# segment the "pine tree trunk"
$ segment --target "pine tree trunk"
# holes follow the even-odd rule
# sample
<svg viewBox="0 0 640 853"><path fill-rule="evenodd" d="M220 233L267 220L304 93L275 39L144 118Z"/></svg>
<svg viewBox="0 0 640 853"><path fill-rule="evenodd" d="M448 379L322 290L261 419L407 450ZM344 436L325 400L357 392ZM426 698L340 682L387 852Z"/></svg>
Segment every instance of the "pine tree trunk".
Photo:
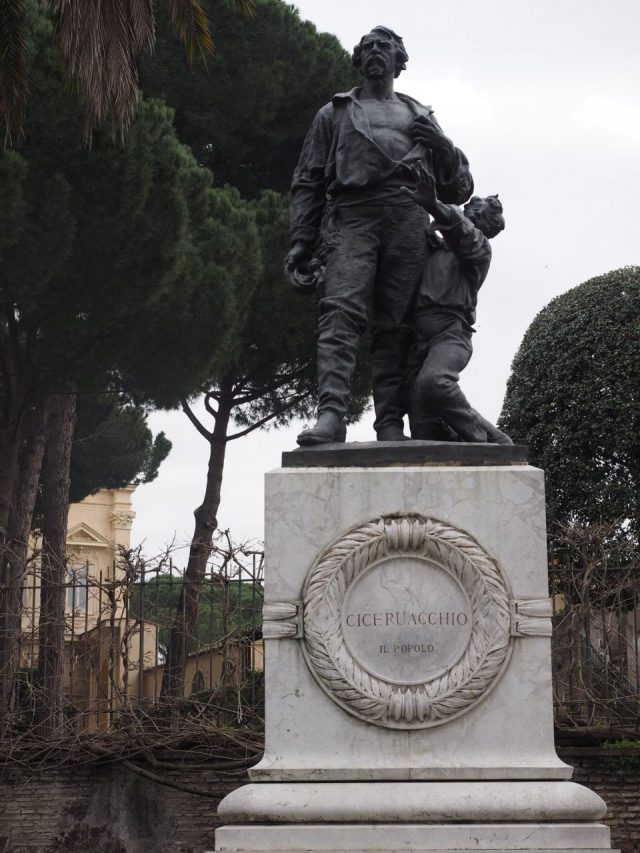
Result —
<svg viewBox="0 0 640 853"><path fill-rule="evenodd" d="M2 431L0 438L0 556L7 542L9 522L16 478L17 478L20 443L20 437L19 432L12 428Z"/></svg>
<svg viewBox="0 0 640 853"><path fill-rule="evenodd" d="M43 533L41 571L41 592L39 626L39 653L37 678L38 690L36 696L39 734L51 738L60 737L64 728L64 660L66 541L68 520L71 452L76 413L76 388L74 380L66 380L52 396L46 434L46 444L42 472L43 502Z"/></svg>
<svg viewBox="0 0 640 853"><path fill-rule="evenodd" d="M32 519L44 454L48 399L44 395L39 404L33 429L20 455L19 473L15 486L7 533L6 551L0 562L0 739L3 735L8 716L14 706L16 695L16 677L20 665L22 630L22 584L26 574Z"/></svg>
<svg viewBox="0 0 640 853"><path fill-rule="evenodd" d="M204 582L208 560L212 550L213 536L217 526L217 513L219 508L227 442L227 432L233 406L232 381L222 383L217 415L210 445L210 452L205 493L202 504L194 511L195 527L175 618L170 632L161 693L161 697L181 698L184 694L185 667L190 648L196 632L200 591Z"/></svg>
<svg viewBox="0 0 640 853"><path fill-rule="evenodd" d="M34 409L37 412L37 405L33 405L37 386L37 372L32 364L23 365L19 370L16 363L19 361L11 347L3 347L1 352L3 371L0 377L0 391L2 395L2 408L0 426L0 558L6 543L16 480L19 475L19 456L24 438L32 430L31 413Z"/></svg>

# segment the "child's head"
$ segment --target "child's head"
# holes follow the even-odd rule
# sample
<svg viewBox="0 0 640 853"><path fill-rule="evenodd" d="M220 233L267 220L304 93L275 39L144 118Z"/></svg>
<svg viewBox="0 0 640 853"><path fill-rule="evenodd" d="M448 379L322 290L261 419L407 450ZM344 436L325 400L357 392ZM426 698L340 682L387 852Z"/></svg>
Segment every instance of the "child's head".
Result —
<svg viewBox="0 0 640 853"><path fill-rule="evenodd" d="M494 237L505 228L505 221L503 215L503 207L496 194L485 198L474 196L470 199L464 207L464 215L489 239Z"/></svg>

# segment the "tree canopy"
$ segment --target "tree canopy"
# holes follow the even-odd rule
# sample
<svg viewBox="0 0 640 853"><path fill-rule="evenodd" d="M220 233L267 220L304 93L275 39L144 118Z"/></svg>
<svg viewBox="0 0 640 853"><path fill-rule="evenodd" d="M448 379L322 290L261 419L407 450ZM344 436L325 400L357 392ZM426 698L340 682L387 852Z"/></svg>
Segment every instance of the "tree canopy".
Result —
<svg viewBox="0 0 640 853"><path fill-rule="evenodd" d="M39 480L42 499L42 561L38 674L43 723L49 733L62 729L64 602L63 588L70 469L77 499L100 486L120 483L131 475L151 477L167 450L166 440L151 440L141 411L131 404L142 400L175 406L183 395L194 394L223 352L246 305L235 284L244 275L254 286L261 267L254 215L235 190L213 188L211 175L176 138L172 110L160 101L142 101L123 146L116 146L104 131L96 132L92 151L82 145L82 111L75 97L64 89L46 16L33 13L29 44L33 58L29 125L21 150L0 152L0 336L0 622L0 671L4 672L0 712L10 704L19 658L20 609L18 605L29 531ZM104 414L118 442L107 451L118 456L117 467L98 454L72 456L77 398L108 391L119 394L129 405Z"/></svg>
<svg viewBox="0 0 640 853"><path fill-rule="evenodd" d="M240 17L226 0L210 0L206 6L215 25L218 48L205 67L200 64L187 68L181 47L175 39L167 12L159 9L155 53L143 63L141 71L142 88L146 97L163 98L175 111L175 123L179 138L190 146L198 161L213 169L216 185L231 183L246 197L255 197L263 188L287 193L303 140L315 112L337 92L351 88L359 78L347 53L334 35L318 32L311 22L301 20L297 9L281 0L257 0L255 17Z"/></svg>
<svg viewBox="0 0 640 853"><path fill-rule="evenodd" d="M528 444L531 462L546 470L549 522L574 523L606 522L637 538L640 529L640 267L625 267L592 279L555 298L533 321L514 360L499 425L518 443Z"/></svg>
<svg viewBox="0 0 640 853"><path fill-rule="evenodd" d="M263 603L263 590L259 584L234 582L225 584L217 579L213 582L205 581L200 595L197 621L194 630L194 637L199 645L206 646L225 639L231 632L246 632L255 629L261 622L261 614ZM156 575L132 586L129 599L129 614L134 618L142 618L160 625L159 642L164 654L168 643L169 628L178 606L183 579L178 575Z"/></svg>
<svg viewBox="0 0 640 853"><path fill-rule="evenodd" d="M93 150L85 150L81 140L82 113L75 98L64 90L45 17L35 17L29 41L36 60L31 71L31 120L22 150L0 152L0 183L3 203L0 208L0 457L18 452L23 422L41 405L36 395L71 374L83 392L121 386L125 378L141 396L176 401L198 387L203 341L212 357L224 344L233 297L222 265L211 268L201 250L211 236L211 214L225 192L211 188L211 177L176 138L170 108L158 102L143 102L124 146L116 148L105 133L96 133ZM3 482L4 514L11 486ZM240 222L235 222L237 241L245 239ZM195 336L199 345L199 357L192 353ZM155 374L144 368L149 364L159 365ZM197 320L197 336L188 323Z"/></svg>
<svg viewBox="0 0 640 853"><path fill-rule="evenodd" d="M52 25L51 36L57 47L67 84L72 83L81 95L85 106L85 138L90 139L94 128L110 117L114 131L122 135L132 123L138 103L139 62L144 54L152 51L155 40L155 13L153 0L115 0L89 3L84 0L44 0L39 6L48 13ZM33 58L29 51L29 25L38 12L35 0L2 0L0 20L0 127L4 124L6 143L20 138L23 131ZM214 45L208 16L202 0L166 0L166 10L174 35L182 44L187 62L191 65L199 53L203 57L213 52ZM254 0L235 0L235 6L250 16L255 10Z"/></svg>
<svg viewBox="0 0 640 853"><path fill-rule="evenodd" d="M102 488L120 488L131 483L141 484L153 481L157 477L159 466L171 450L171 443L162 431L154 437L147 424L147 416L143 407L130 404L122 400L115 393L83 394L78 395L77 418L71 453L69 502L78 502Z"/></svg>

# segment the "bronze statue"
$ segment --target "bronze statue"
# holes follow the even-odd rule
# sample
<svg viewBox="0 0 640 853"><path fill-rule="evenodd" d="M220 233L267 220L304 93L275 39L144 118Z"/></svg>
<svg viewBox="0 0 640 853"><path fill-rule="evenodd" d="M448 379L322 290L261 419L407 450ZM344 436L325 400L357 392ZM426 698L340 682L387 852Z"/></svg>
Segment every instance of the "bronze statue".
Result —
<svg viewBox="0 0 640 853"><path fill-rule="evenodd" d="M362 86L338 95L318 111L305 140L292 185L291 248L284 263L289 276L302 290L319 280L318 364L319 402L317 424L299 435L298 444L309 445L345 440L345 419L359 342L368 327L372 335L372 380L377 440L401 440L409 354L413 338L413 316L416 294L427 254L426 230L429 215L402 188L416 189L416 166L421 165L433 178L440 201L462 205L474 191L466 156L445 136L429 107L394 91L394 80L406 66L408 58L401 36L380 25L364 36L353 52L353 63L363 74Z"/></svg>
<svg viewBox="0 0 640 853"><path fill-rule="evenodd" d="M470 361L478 292L488 273L492 253L489 241L505 228L502 205L497 196L474 197L464 206L464 213L457 206L443 203L438 199L434 179L422 166L417 171L417 188L402 190L434 218L428 237L430 245L419 290L414 318L416 337L408 374L409 418L412 438L512 444L511 439L473 409L458 385L459 374Z"/></svg>

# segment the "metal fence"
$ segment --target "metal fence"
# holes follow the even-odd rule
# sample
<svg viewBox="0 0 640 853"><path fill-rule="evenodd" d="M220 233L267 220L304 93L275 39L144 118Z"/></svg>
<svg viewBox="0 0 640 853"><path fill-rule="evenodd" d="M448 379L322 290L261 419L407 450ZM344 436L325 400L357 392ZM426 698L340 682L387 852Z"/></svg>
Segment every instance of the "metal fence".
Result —
<svg viewBox="0 0 640 853"><path fill-rule="evenodd" d="M585 568L568 567L551 569L550 584L554 606L554 627L552 651L556 727L561 731L578 732L606 737L637 737L640 732L640 664L639 649L640 617L640 568L635 561L627 566L609 566L603 563Z"/></svg>
<svg viewBox="0 0 640 853"><path fill-rule="evenodd" d="M180 699L165 700L162 688L167 645L172 625L185 618L179 607L184 576L169 558L150 566L137 552L122 553L107 574L95 572L89 562L68 566L64 586L64 709L69 726L76 732L110 729L125 713L150 712L169 704L187 714L206 706L219 708L225 691L253 706L260 702L263 661L261 615L263 596L263 551L234 545L230 541L215 548L201 587L197 625L183 647L184 689ZM26 576L22 590L22 626L16 698L13 704L13 728L24 729L37 711L41 625L39 571L36 565Z"/></svg>
<svg viewBox="0 0 640 853"><path fill-rule="evenodd" d="M105 730L116 725L124 712L161 712L166 704L162 689L167 643L172 624L183 616L177 609L184 577L169 559L152 566L135 553L116 560L108 576L93 573L90 564L69 566L65 583L64 684L66 717L75 731ZM552 651L554 697L556 726L560 731L612 737L638 737L640 728L640 568L636 561L630 565L589 569L551 566L550 585L554 608ZM202 713L202 708L241 707L259 707L262 698L263 648L261 629L264 555L260 549L236 548L230 543L216 549L202 585L197 625L184 653L184 691L179 703L185 713ZM34 692L39 652L39 577L36 569L26 577L22 598L22 634L19 678L15 714L17 727L26 727L38 698Z"/></svg>

